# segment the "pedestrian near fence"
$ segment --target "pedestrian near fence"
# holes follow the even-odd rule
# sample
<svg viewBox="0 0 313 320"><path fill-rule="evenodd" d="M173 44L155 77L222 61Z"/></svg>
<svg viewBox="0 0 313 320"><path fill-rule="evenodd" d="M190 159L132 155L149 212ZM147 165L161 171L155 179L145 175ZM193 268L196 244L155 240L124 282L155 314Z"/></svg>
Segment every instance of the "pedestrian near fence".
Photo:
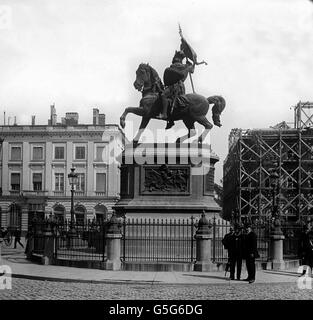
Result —
<svg viewBox="0 0 313 320"><path fill-rule="evenodd" d="M255 282L256 270L255 259L260 257L257 248L257 235L253 232L252 227L250 224L246 224L245 229L246 229L246 233L244 243L245 249L244 247L245 252L246 266L248 276L245 280L250 282L251 283Z"/></svg>
<svg viewBox="0 0 313 320"><path fill-rule="evenodd" d="M230 254L229 249L232 235L234 234L234 228L232 227L230 227L229 232L226 234L225 235L222 240L222 243L224 247L227 251L228 256L228 260L225 269L225 277L230 268Z"/></svg>
<svg viewBox="0 0 313 320"><path fill-rule="evenodd" d="M17 243L24 248L23 244L21 242L21 231L18 227L18 229L16 229L14 234L15 238L14 243L14 249L16 249Z"/></svg>
<svg viewBox="0 0 313 320"><path fill-rule="evenodd" d="M231 236L230 238L229 251L228 249L230 260L230 280L234 280L235 278L235 270L236 272L236 279L240 281L241 275L242 261L243 257L244 247L244 241L242 231L242 227L239 225L235 225L234 228L234 232Z"/></svg>

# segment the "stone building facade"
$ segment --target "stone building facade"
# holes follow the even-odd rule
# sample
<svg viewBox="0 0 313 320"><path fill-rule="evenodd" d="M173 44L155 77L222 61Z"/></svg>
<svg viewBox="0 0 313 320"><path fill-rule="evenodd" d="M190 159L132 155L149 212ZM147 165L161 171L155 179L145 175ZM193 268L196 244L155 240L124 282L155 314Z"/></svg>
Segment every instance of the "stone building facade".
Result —
<svg viewBox="0 0 313 320"><path fill-rule="evenodd" d="M89 219L107 219L112 213L112 207L120 197L120 174L118 156L123 151L123 134L118 125L105 123L99 120L99 114L95 108L93 112L93 124L78 124L78 114L74 117L69 113L70 119L63 118L61 123L57 123L54 105L51 109L51 117L47 125L35 125L33 118L32 125L8 125L0 126L1 151L0 158L0 222L2 227L21 228L24 235L33 216L46 217L52 214L59 220L70 219L71 193L68 176L72 167L78 175L78 182L74 194L74 202L75 218L77 222L83 222Z"/></svg>

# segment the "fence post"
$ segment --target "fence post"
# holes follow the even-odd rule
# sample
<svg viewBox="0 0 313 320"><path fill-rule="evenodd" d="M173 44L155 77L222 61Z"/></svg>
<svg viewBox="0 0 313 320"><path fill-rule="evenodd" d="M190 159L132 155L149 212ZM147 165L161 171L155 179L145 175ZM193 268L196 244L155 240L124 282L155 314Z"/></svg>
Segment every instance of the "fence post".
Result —
<svg viewBox="0 0 313 320"><path fill-rule="evenodd" d="M214 214L213 221L213 255L212 259L213 263L215 262L216 258L216 218Z"/></svg>
<svg viewBox="0 0 313 320"><path fill-rule="evenodd" d="M283 241L285 238L281 229L281 223L278 217L274 221L270 236L270 254L272 265L272 269L275 270L281 270L285 269L285 263L283 259Z"/></svg>
<svg viewBox="0 0 313 320"><path fill-rule="evenodd" d="M212 233L211 229L212 227L206 217L204 212L203 212L200 219L198 223L198 228L195 235L196 243L196 261L194 267L194 271L200 271L204 272L209 271L216 269L214 265L211 260L211 249Z"/></svg>
<svg viewBox="0 0 313 320"><path fill-rule="evenodd" d="M117 218L115 214L113 214L108 224L108 229L106 234L107 254L107 258L104 264L106 270L120 270L121 266L121 251L120 253L121 241L122 235L120 231L121 224L119 220Z"/></svg>
<svg viewBox="0 0 313 320"><path fill-rule="evenodd" d="M43 255L41 259L42 264L47 265L52 264L53 257L54 253L54 238L53 233L51 227L51 222L48 220L47 220L44 225L43 236L44 244L44 248Z"/></svg>

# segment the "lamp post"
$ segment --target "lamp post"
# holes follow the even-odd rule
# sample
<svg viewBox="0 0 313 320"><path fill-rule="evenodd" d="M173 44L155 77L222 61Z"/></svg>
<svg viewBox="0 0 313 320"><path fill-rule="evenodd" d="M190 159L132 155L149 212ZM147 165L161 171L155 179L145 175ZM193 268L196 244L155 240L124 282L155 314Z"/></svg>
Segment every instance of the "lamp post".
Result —
<svg viewBox="0 0 313 320"><path fill-rule="evenodd" d="M273 203L272 212L273 224L272 229L270 235L270 260L272 263L272 270L280 270L285 268L285 265L283 257L283 242L285 238L281 229L280 212L279 204L280 186L279 180L280 178L278 171L278 167L277 166L271 169L270 178L271 185L272 189Z"/></svg>
<svg viewBox="0 0 313 320"><path fill-rule="evenodd" d="M71 224L70 231L71 235L75 234L74 221L74 186L77 185L78 179L78 175L74 172L75 170L75 168L71 168L71 172L68 175L69 183L71 187Z"/></svg>
<svg viewBox="0 0 313 320"><path fill-rule="evenodd" d="M279 178L278 169L279 168L275 167L270 169L271 171L269 178L270 178L270 182L272 189L272 217L274 223L274 227L275 233L282 234L281 227L280 216L279 199L280 191Z"/></svg>

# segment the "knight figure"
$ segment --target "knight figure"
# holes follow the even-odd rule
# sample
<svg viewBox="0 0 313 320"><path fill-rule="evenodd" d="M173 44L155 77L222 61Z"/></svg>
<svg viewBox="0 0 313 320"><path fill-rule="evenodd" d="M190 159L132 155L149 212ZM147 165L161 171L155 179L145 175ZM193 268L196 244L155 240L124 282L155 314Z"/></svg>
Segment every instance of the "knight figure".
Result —
<svg viewBox="0 0 313 320"><path fill-rule="evenodd" d="M185 87L184 82L189 74L194 72L195 65L194 61L193 63L189 62L187 58L182 50L178 51L175 51L175 54L172 60L170 67L166 68L164 72L163 81L165 86L165 90L160 93L161 97L162 105L162 113L157 118L162 119L168 120L167 123L166 129L170 128L174 125L174 121L171 118L171 114L173 109L176 105L177 100L180 96L185 94ZM170 103L170 111L168 117L168 109ZM182 63L184 58L186 58L186 63Z"/></svg>

